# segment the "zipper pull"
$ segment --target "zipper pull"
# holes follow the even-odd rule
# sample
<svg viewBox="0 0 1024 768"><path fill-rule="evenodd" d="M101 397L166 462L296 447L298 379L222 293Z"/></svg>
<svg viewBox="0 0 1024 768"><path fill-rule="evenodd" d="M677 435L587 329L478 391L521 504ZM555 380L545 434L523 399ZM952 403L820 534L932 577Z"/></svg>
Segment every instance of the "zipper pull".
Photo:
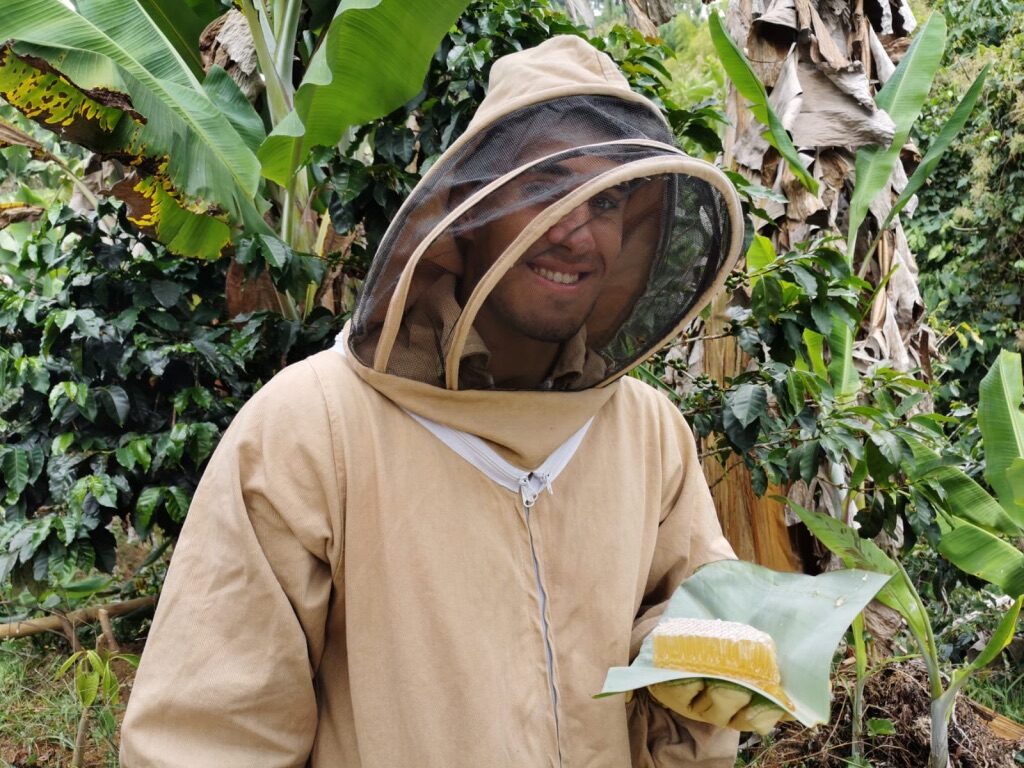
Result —
<svg viewBox="0 0 1024 768"><path fill-rule="evenodd" d="M552 480L549 473L536 473L532 475L541 483L536 495L538 495L546 490L549 494L553 495L554 491L553 492Z"/></svg>
<svg viewBox="0 0 1024 768"><path fill-rule="evenodd" d="M534 505L538 494L534 492L531 486L531 474L520 476L518 480L519 490L522 500L524 510L530 510Z"/></svg>

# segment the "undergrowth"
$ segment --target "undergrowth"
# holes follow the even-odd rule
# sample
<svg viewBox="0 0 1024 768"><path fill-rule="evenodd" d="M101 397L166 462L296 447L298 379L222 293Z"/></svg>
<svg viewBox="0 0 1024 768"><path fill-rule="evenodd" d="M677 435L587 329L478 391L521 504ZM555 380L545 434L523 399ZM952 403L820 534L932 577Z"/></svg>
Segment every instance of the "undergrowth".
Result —
<svg viewBox="0 0 1024 768"><path fill-rule="evenodd" d="M53 767L65 765L72 750L80 711L74 691L72 678L56 679L57 670L66 657L65 643L54 644L44 641L24 639L0 642L0 741L0 766L4 768ZM114 742L115 731L109 728L110 723L101 719L93 722L87 764L91 768L115 768L118 764Z"/></svg>

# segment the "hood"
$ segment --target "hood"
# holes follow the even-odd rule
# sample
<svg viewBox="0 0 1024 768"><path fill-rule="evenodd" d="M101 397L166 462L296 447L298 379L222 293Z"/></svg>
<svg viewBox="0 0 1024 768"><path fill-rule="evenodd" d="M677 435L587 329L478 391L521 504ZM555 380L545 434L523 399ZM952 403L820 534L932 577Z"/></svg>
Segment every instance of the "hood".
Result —
<svg viewBox="0 0 1024 768"><path fill-rule="evenodd" d="M678 150L657 107L632 90L611 59L576 36L561 36L494 62L487 95L464 134L437 160L406 201L382 240L347 332L348 357L363 378L404 407L458 428L468 417L456 403L524 403L548 425L549 408L572 421L554 432L568 436L611 395L616 380L681 331L720 288L742 245L742 215L736 193L721 171Z"/></svg>

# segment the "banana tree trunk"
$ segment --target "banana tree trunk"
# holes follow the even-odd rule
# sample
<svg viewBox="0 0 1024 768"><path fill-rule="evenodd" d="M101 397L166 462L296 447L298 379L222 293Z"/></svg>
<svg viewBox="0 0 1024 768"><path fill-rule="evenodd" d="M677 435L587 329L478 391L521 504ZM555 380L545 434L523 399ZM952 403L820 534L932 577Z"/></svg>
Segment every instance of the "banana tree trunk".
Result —
<svg viewBox="0 0 1024 768"><path fill-rule="evenodd" d="M819 232L843 232L853 181L855 150L869 144L887 145L893 137L893 121L874 105L874 92L891 74L916 23L905 0L731 0L726 26L770 92L770 101L819 183L819 196L814 196L798 183L787 166L761 136L764 127L755 121L735 90L731 90L727 110L732 124L724 139L724 165L787 197L786 203L767 201L762 207L774 216L776 228L770 236L779 253ZM869 262L856 264L862 275L875 284L898 266L862 326L855 347L855 362L863 368L883 358L902 371L919 366L926 371L935 340L922 321L924 305L918 288L916 263L898 221L884 236ZM751 552L765 565L779 559L799 564L799 556L788 545L790 537L773 532L770 545L747 546L768 521L783 527L778 503L749 493L749 479L744 472L730 472L714 489L724 529L742 534L735 544L743 556ZM742 372L750 362L731 338L724 338L705 353L705 360L715 360L716 376L721 382ZM906 185L906 173L898 162L888 195L879 195L862 237L868 242L888 211L888 200ZM910 158L916 150L908 145L904 156ZM783 489L770 489L767 495L787 492ZM857 259L867 250L861 242Z"/></svg>

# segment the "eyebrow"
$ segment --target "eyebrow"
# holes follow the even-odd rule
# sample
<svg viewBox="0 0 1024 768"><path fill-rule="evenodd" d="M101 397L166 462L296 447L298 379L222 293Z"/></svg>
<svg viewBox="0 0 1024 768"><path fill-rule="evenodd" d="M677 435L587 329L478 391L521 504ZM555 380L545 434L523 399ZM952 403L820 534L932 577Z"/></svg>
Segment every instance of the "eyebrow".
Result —
<svg viewBox="0 0 1024 768"><path fill-rule="evenodd" d="M527 170L526 173L538 173L546 175L550 175L560 177L566 177L572 175L576 172L566 166L562 162L556 161L548 161L539 164Z"/></svg>

